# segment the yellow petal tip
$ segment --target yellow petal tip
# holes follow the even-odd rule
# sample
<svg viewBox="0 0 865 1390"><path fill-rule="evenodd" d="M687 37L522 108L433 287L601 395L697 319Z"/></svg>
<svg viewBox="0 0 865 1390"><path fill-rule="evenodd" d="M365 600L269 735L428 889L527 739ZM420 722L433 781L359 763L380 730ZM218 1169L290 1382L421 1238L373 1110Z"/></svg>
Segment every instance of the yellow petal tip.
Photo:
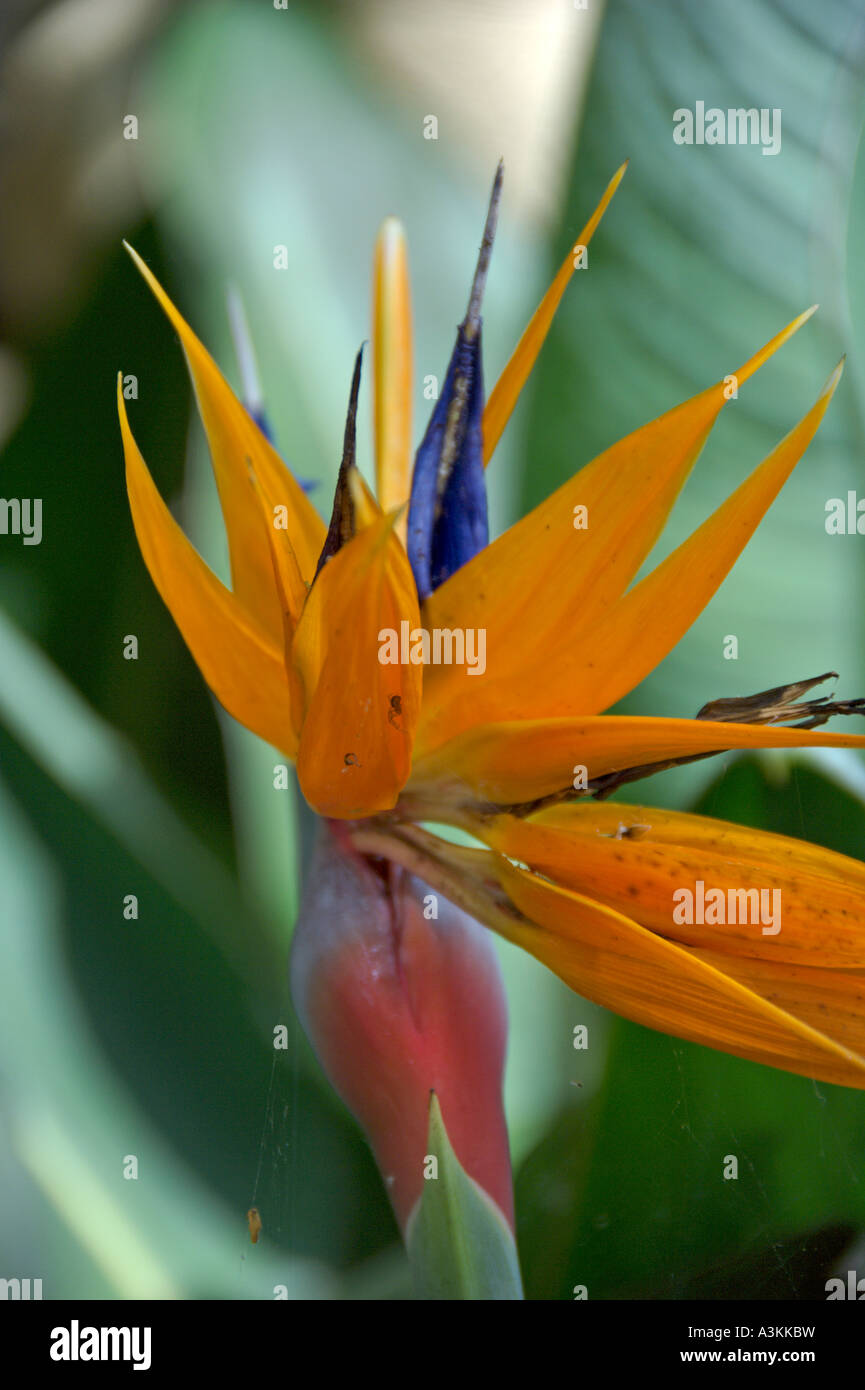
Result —
<svg viewBox="0 0 865 1390"><path fill-rule="evenodd" d="M408 497L411 483L412 329L407 243L404 226L398 218L389 215L382 223L375 243L373 299L373 423L376 478L378 497L383 508L388 509Z"/></svg>
<svg viewBox="0 0 865 1390"><path fill-rule="evenodd" d="M378 234L378 242L384 254L395 249L397 245L403 245L407 239L403 222L397 217L389 214L381 223Z"/></svg>
<svg viewBox="0 0 865 1390"><path fill-rule="evenodd" d="M139 253L136 250L126 239L122 239L122 244L124 248L130 256L133 261L140 269L147 270L146 265Z"/></svg>
<svg viewBox="0 0 865 1390"><path fill-rule="evenodd" d="M611 196L618 187L630 163L630 158L624 160L615 173L610 181L607 191Z"/></svg>
<svg viewBox="0 0 865 1390"><path fill-rule="evenodd" d="M795 318L740 367L735 373L737 380L740 385L750 377L813 316L819 306L816 303Z"/></svg>
<svg viewBox="0 0 865 1390"><path fill-rule="evenodd" d="M602 219L629 165L627 159L610 179L596 208L576 239L529 323L488 399L483 419L484 463L488 464L533 367L550 327L555 313L578 262L575 254L578 249L585 250Z"/></svg>
<svg viewBox="0 0 865 1390"><path fill-rule="evenodd" d="M846 362L846 354L844 354L827 380L823 389L820 399L830 397L834 392L843 373Z"/></svg>

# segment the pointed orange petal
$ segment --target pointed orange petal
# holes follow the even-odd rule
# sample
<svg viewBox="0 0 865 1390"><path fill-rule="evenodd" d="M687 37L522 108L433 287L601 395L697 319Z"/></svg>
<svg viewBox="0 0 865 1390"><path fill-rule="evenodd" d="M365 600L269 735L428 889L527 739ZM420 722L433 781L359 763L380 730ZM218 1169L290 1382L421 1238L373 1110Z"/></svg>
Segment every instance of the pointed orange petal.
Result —
<svg viewBox="0 0 865 1390"><path fill-rule="evenodd" d="M250 467L250 481L262 510L269 547L274 579L279 598L283 621L283 664L289 691L295 749L299 740L304 706L304 691L299 675L291 659L295 633L308 593L308 587L301 574L297 559L286 532L280 524L282 510L269 501L259 481Z"/></svg>
<svg viewBox="0 0 865 1390"><path fill-rule="evenodd" d="M609 708L644 678L666 655L696 619L725 578L815 434L837 386L843 367L842 359L809 412L726 502L663 562L621 599L592 638L589 651L580 655L578 643L569 647L574 658L565 662L560 672L569 683L575 707L590 713Z"/></svg>
<svg viewBox="0 0 865 1390"><path fill-rule="evenodd" d="M865 968L865 864L825 849L780 836L703 817L648 808L597 802L548 808L524 820L502 815L474 830L487 844L561 884L636 918L645 927L669 940L713 951L820 968Z"/></svg>
<svg viewBox="0 0 865 1390"><path fill-rule="evenodd" d="M488 464L532 369L549 330L556 311L576 267L577 247L587 247L627 169L627 160L611 179L595 211L569 252L528 325L488 399L483 418L484 462Z"/></svg>
<svg viewBox="0 0 865 1390"><path fill-rule="evenodd" d="M837 1084L865 1088L865 1059L846 1043L849 997L836 1015L827 1009L831 991L827 989L827 1008L820 1028L810 1025L739 982L729 974L681 946L653 934L623 914L503 862L497 873L512 902L535 926L499 914L491 925L542 961L579 994L645 1026L765 1064ZM858 1041L862 1029L854 1028L851 1036Z"/></svg>
<svg viewBox="0 0 865 1390"><path fill-rule="evenodd" d="M126 464L127 485L134 524L142 555L158 591L171 612L197 665L216 697L234 718L290 757L294 755L295 742L283 648L274 643L235 596L223 586L188 541L162 501L131 432L122 395L122 379L118 377L118 407Z"/></svg>
<svg viewBox="0 0 865 1390"><path fill-rule="evenodd" d="M195 389L198 405L209 444L228 537L233 589L236 595L271 636L281 641L282 623L279 599L274 584L270 551L259 506L249 487L248 470L250 464L270 499L283 509L286 528L303 577L311 580L324 539L326 529L313 506L229 386L208 352L197 338L142 259L128 244L126 248L181 339Z"/></svg>
<svg viewBox="0 0 865 1390"><path fill-rule="evenodd" d="M364 478L356 467L352 465L347 474L347 481L354 508L356 529L361 532L384 515L384 510L369 488ZM395 526L397 533L402 509L400 507Z"/></svg>
<svg viewBox="0 0 865 1390"><path fill-rule="evenodd" d="M455 667L435 667L428 674L428 699L419 741L426 751L471 724L534 715L567 715L576 711L592 713L607 706L583 689L594 673L595 630L631 581L660 534L670 510L726 398L723 380L608 448L525 517L450 577L424 604L425 621L429 627L486 629L487 672L467 703L462 673ZM810 316L810 310L792 322L738 370L743 381ZM576 526L585 517L576 509L586 508L587 527Z"/></svg>
<svg viewBox="0 0 865 1390"><path fill-rule="evenodd" d="M308 585L304 578L288 533L283 509L279 503L275 503L265 484L258 478L250 463L249 472L249 483L257 498L264 522L264 529L269 546L276 585L283 617L286 637L285 650L290 651L293 634L307 598Z"/></svg>
<svg viewBox="0 0 865 1390"><path fill-rule="evenodd" d="M373 305L373 412L377 495L384 512L401 506L408 500L411 482L412 376L412 321L406 240L403 226L396 218L387 218L381 228L375 247ZM405 536L405 515L397 523L398 534Z"/></svg>
<svg viewBox="0 0 865 1390"><path fill-rule="evenodd" d="M791 966L771 960L748 959L699 950L691 953L697 958L727 973L746 987L818 1030L830 1029L832 1035L861 1055L865 1057L865 970L812 969L805 966Z"/></svg>
<svg viewBox="0 0 865 1390"><path fill-rule="evenodd" d="M307 696L298 757L298 776L306 799L320 814L335 818L358 818L392 808L409 774L413 740L420 705L422 666L379 661L384 630L394 631L398 642L403 620L413 629L419 625L417 594L406 554L394 531L395 514L383 516L353 538L325 564L312 587L295 638L293 657Z"/></svg>
<svg viewBox="0 0 865 1390"><path fill-rule="evenodd" d="M605 715L483 724L467 730L423 758L414 759L412 785L460 785L476 797L503 806L531 801L573 787L577 766L586 768L586 781L631 767L709 752L751 748L865 747L865 736L776 726L762 726L691 719Z"/></svg>

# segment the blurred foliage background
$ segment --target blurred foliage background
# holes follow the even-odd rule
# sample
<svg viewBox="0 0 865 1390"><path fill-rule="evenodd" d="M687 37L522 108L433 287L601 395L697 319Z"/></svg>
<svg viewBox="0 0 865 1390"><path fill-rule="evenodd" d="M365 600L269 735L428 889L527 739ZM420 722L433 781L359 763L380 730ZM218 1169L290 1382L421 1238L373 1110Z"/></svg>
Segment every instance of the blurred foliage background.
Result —
<svg viewBox="0 0 865 1390"><path fill-rule="evenodd" d="M493 528L499 529L609 443L735 367L799 310L820 299L822 312L728 407L677 507L658 554L689 532L795 422L845 350L849 367L821 434L731 577L690 634L624 707L687 716L707 700L838 669L840 696L864 691L862 539L825 534L825 501L865 487L865 276L858 251L865 228L865 168L859 159L865 19L856 0L733 0L733 4L482 0L175 4L157 0L17 0L3 13L0 268L0 494L43 499L43 543L0 536L0 1277L42 1278L44 1297L270 1298L280 1283L292 1298L404 1298L410 1287L395 1227L365 1143L318 1071L291 1013L285 960L310 826L292 794L273 790L274 755L217 710L140 561L126 503L113 389L118 369L139 379L132 425L164 496L213 568L226 575L225 540L179 345L119 244L130 239L236 383L224 298L231 281L244 295L278 446L326 508L339 455L352 357L369 330L370 261L376 226L391 211L407 223L414 282L417 378L443 372L463 308L495 160L506 159L506 195L486 307L487 380L495 380L548 277L623 157L632 165L591 249L591 274L577 277L491 472ZM501 947L513 1018L506 1096L515 1163L520 1248L528 1297L567 1298L583 1283L592 1298L819 1298L831 1271L860 1265L865 1224L865 1099L625 1025L569 993L532 960ZM679 805L804 837L863 858L865 774L857 754L722 759L640 784L645 803ZM672 111L705 105L782 108L783 150L673 145ZM244 1212L257 1204L265 1227L252 1248ZM370 464L369 402L362 400L361 461ZM288 1024L291 1049L274 1053L272 1028ZM589 1052L571 1047L578 1023L590 1025ZM739 1180L721 1180L726 1154L739 1156ZM289 270L273 272L274 245L288 247ZM139 660L123 660L126 635L138 636ZM738 661L723 660L726 635L738 636ZM123 918L125 895L138 896L138 920ZM123 1179L126 1156L138 1157L138 1181ZM438 140L422 138L426 116L438 117ZM127 115L138 117L138 139L123 139Z"/></svg>

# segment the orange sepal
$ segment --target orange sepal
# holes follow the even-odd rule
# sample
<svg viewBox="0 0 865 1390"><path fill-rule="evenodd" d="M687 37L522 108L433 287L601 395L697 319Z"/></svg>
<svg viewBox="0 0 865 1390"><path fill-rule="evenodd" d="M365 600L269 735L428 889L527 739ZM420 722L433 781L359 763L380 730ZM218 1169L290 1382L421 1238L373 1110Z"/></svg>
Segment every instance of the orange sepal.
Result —
<svg viewBox="0 0 865 1390"><path fill-rule="evenodd" d="M743 483L737 490L682 544L616 604L590 640L571 642L557 666L557 680L566 682L573 707L590 714L608 708L628 693L660 662L694 622L726 577L816 433L844 369L841 359L812 408Z"/></svg>
<svg viewBox="0 0 865 1390"><path fill-rule="evenodd" d="M127 250L178 334L185 353L209 446L228 538L233 591L270 635L280 641L283 622L261 510L249 487L248 472L252 467L270 501L284 510L285 527L302 574L308 582L312 578L325 535L325 526L312 504L228 384L211 357L139 255L127 243Z"/></svg>
<svg viewBox="0 0 865 1390"><path fill-rule="evenodd" d="M412 775L413 787L461 787L475 798L502 806L521 804L574 787L577 769L585 769L583 782L632 767L730 749L792 749L818 746L865 748L865 736L808 729L702 720L633 716L593 715L484 724L465 730L422 759L415 759Z"/></svg>
<svg viewBox="0 0 865 1390"><path fill-rule="evenodd" d="M400 633L403 620L413 629L419 626L418 596L405 552L394 530L395 513L382 516L348 542L324 565L312 587L294 639L293 660L305 690L305 712L298 755L298 775L305 798L318 813L334 818L358 818L392 808L409 774L414 734L420 708L422 666L379 661L383 629Z"/></svg>
<svg viewBox="0 0 865 1390"><path fill-rule="evenodd" d="M587 248L591 239L618 187L627 168L626 160L613 176L592 216L576 240L531 319L489 397L483 416L484 463L488 464L533 367L551 326L556 311L577 265L577 247Z"/></svg>
<svg viewBox="0 0 865 1390"><path fill-rule="evenodd" d="M526 922L498 911L490 919L490 925L539 959L580 995L642 1025L764 1064L836 1084L865 1089L865 1060L850 1043L861 1043L861 1023L850 1024L850 1011L857 990L839 992L837 1010L831 1011L832 989L827 989L819 1028L774 1003L771 975L785 969L779 961L761 977L755 967L767 962L746 962L743 971L755 987L740 983L734 976L743 963L733 958L730 973L676 943L663 939L624 914L498 860L496 873L499 881ZM807 972L816 985L806 1011L813 1015L821 971Z"/></svg>
<svg viewBox="0 0 865 1390"><path fill-rule="evenodd" d="M613 702L596 696L593 684L599 663L596 653L597 638L627 602L621 596L659 536L675 500L726 398L723 380L613 445L459 570L429 597L423 608L427 627L482 629L486 630L487 672L468 702L463 671L444 666L431 669L419 745L425 753L472 724L508 719L596 712ZM736 372L742 383L811 316L810 310L797 317ZM797 457L814 431L829 399L827 393L779 449L792 451L792 441L803 438ZM575 529L575 522L584 519L578 508L586 507L588 526ZM662 621L654 614L645 640Z"/></svg>
<svg viewBox="0 0 865 1390"><path fill-rule="evenodd" d="M679 943L737 957L763 959L815 968L865 968L865 864L831 851L779 835L695 815L613 803L549 807L524 820L503 814L478 827L476 833L490 846L560 884L634 918L657 935Z"/></svg>
<svg viewBox="0 0 865 1390"><path fill-rule="evenodd" d="M214 575L180 529L159 494L131 432L118 377L118 406L125 457L128 493L135 530L144 561L159 592L177 624L198 667L216 697L235 719L292 758L296 747L283 649L260 626L256 617Z"/></svg>

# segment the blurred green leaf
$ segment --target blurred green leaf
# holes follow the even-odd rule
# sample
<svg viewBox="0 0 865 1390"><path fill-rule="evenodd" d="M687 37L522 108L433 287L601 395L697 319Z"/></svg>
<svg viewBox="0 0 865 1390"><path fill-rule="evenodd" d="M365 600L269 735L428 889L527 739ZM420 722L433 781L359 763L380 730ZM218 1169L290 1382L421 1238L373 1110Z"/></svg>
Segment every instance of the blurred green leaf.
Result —
<svg viewBox="0 0 865 1390"><path fill-rule="evenodd" d="M240 972L254 970L255 956L259 953L257 983L265 982L276 964L275 954L262 947L256 932L243 937L237 927L250 914L228 872L215 855L181 821L167 800L153 787L131 747L100 718L43 655L0 611L0 719L60 787L97 816L135 855L179 903L211 931L228 958Z"/></svg>
<svg viewBox="0 0 865 1390"><path fill-rule="evenodd" d="M58 950L63 905L58 875L4 789L0 785L0 882L2 889L0 944L4 966L0 979L0 1052L3 1058L6 1119L18 1160L78 1243L81 1251L71 1271L56 1265L28 1232L28 1253L16 1252L36 1277L44 1277L44 1297L183 1298L273 1298L275 1285L285 1285L290 1298L337 1297L339 1287L327 1270L263 1244L246 1266L242 1213L228 1211L166 1147L154 1126L105 1067ZM138 1159L137 1178L123 1178L128 1155Z"/></svg>

